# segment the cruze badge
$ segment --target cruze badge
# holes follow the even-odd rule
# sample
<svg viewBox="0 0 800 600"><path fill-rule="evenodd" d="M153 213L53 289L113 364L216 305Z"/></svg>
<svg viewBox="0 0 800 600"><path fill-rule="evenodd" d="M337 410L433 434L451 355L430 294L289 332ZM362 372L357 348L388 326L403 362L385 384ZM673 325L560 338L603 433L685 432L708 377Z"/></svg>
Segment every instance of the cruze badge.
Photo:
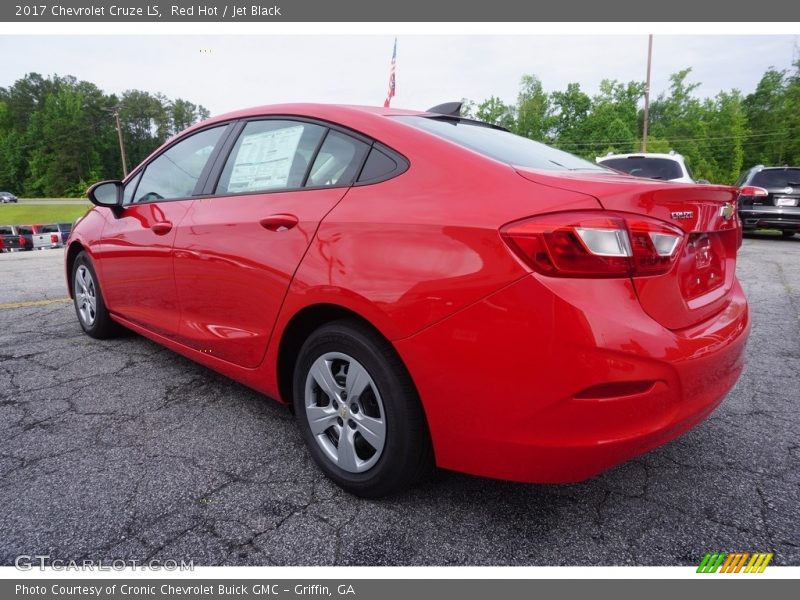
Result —
<svg viewBox="0 0 800 600"><path fill-rule="evenodd" d="M694 217L694 211L671 211L671 217L676 220L680 220L693 219Z"/></svg>
<svg viewBox="0 0 800 600"><path fill-rule="evenodd" d="M726 203L725 205L721 207L719 213L722 218L726 220L730 220L733 216L735 212L734 206L730 203Z"/></svg>

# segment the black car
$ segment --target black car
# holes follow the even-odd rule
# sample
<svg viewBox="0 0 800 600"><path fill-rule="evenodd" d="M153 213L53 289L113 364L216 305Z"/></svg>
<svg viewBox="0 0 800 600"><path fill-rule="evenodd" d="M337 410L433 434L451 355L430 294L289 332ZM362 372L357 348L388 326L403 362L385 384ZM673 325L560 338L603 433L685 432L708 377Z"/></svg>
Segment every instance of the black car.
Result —
<svg viewBox="0 0 800 600"><path fill-rule="evenodd" d="M790 237L800 230L800 167L767 167L759 165L744 173L736 184L739 188L738 213L744 230L767 229L779 229L784 237Z"/></svg>
<svg viewBox="0 0 800 600"><path fill-rule="evenodd" d="M13 226L8 226L0 225L0 239L3 243L0 247L0 251L5 252L10 252L24 249L23 245L25 242L25 238L18 234Z"/></svg>
<svg viewBox="0 0 800 600"><path fill-rule="evenodd" d="M17 197L10 192L0 191L0 203L17 203L18 201Z"/></svg>

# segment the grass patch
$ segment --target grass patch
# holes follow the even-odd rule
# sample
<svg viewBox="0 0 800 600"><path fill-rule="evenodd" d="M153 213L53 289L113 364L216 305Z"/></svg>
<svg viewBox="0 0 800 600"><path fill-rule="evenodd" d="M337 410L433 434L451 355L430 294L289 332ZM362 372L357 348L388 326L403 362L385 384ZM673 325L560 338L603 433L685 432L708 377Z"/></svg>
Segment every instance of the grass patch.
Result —
<svg viewBox="0 0 800 600"><path fill-rule="evenodd" d="M86 205L46 205L6 204L0 205L0 225L5 225L65 223L71 223L86 212L91 205L87 203Z"/></svg>

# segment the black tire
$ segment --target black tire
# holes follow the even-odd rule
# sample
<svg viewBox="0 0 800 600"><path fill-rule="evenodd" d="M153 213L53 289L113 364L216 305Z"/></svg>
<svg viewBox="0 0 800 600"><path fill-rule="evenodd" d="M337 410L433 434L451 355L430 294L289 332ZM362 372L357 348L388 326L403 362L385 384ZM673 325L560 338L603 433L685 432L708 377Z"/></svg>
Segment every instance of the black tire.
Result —
<svg viewBox="0 0 800 600"><path fill-rule="evenodd" d="M411 377L390 343L369 327L355 320L345 319L324 325L310 335L300 350L294 371L293 384L293 402L299 427L314 460L324 473L347 492L361 497L376 498L396 493L410 487L431 472L433 464L431 444L423 409ZM376 410L375 397L382 405L379 414L384 423L385 438L378 456L373 455L375 462L363 472L352 472L339 467L323 448L328 442L322 441L312 432L306 409L306 387L315 385L311 370L317 360L333 354L342 354L358 363L372 380L361 396L372 396L372 407L360 406L365 417L368 410ZM357 418L357 410L347 414L345 423L338 418L340 432L345 432L348 425L353 425L353 436L358 436L362 430L357 430L354 422ZM326 435L339 451L339 435L333 431L338 428L332 423ZM357 397L357 403L368 401L364 398ZM330 396L324 393L324 404ZM348 400L342 403L347 411ZM375 450L367 443L366 450Z"/></svg>
<svg viewBox="0 0 800 600"><path fill-rule="evenodd" d="M781 234L783 238L790 238L794 236L796 232L792 231L783 230L782 229Z"/></svg>
<svg viewBox="0 0 800 600"><path fill-rule="evenodd" d="M72 266L71 279L73 302L79 323L86 334L97 339L106 339L117 336L120 331L120 326L112 320L105 306L97 275L90 258L83 250L77 256ZM90 278L91 288L94 292L95 303L93 319L87 318L81 309L82 303L76 288L81 286L76 282L80 269L84 269Z"/></svg>

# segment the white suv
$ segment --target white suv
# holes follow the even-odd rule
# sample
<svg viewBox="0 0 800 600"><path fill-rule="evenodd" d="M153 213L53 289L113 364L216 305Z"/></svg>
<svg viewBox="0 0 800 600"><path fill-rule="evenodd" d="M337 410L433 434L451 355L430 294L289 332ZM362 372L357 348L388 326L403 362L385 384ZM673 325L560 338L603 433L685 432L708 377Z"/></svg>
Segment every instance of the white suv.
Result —
<svg viewBox="0 0 800 600"><path fill-rule="evenodd" d="M638 177L688 183L708 183L704 181L696 181L688 167L683 156L672 151L668 153L646 153L612 154L595 158L598 164Z"/></svg>

